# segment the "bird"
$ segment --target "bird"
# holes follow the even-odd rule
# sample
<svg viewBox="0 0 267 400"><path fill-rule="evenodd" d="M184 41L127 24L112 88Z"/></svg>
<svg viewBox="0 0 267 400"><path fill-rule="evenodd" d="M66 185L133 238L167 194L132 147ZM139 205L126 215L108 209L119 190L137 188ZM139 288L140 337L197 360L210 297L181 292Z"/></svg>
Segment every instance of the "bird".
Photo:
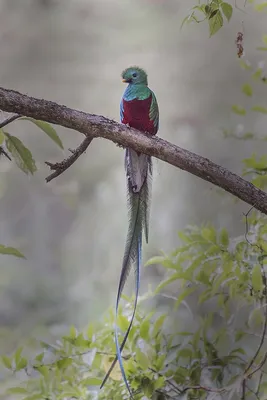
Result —
<svg viewBox="0 0 267 400"><path fill-rule="evenodd" d="M150 156L137 152L130 148L126 148L125 155L125 165L128 197L129 221L127 238L123 258L115 309L115 334L116 356L107 373L102 383L100 388L102 388L106 382L117 361L118 361L123 379L132 400L133 399L132 392L127 379L123 364L122 353L124 347L131 329L135 314L139 292L140 280L140 269L142 257L142 239L143 233L148 244L149 228L150 194L151 189L152 169L152 160ZM120 103L120 117L121 123L129 126L149 135L156 135L159 127L159 109L156 97L154 93L148 86L147 73L141 68L137 66L133 66L124 70L121 75L123 82L128 84L125 90ZM121 345L119 346L117 320L118 308L123 290L130 271L133 264L135 275L135 296L133 312L129 325Z"/></svg>

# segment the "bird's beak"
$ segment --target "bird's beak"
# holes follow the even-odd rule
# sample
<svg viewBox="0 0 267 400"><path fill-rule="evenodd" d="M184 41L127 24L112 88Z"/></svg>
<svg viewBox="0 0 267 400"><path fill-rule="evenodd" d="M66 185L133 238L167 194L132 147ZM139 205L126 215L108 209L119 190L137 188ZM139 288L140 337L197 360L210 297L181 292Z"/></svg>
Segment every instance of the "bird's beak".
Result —
<svg viewBox="0 0 267 400"><path fill-rule="evenodd" d="M126 79L122 79L123 84L124 83L128 83L128 80Z"/></svg>

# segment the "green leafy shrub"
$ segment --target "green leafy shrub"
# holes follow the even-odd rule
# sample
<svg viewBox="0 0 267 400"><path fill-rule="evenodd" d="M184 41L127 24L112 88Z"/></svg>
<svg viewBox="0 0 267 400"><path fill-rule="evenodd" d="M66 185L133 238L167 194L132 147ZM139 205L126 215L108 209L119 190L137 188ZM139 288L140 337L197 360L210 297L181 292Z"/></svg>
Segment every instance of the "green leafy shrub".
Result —
<svg viewBox="0 0 267 400"><path fill-rule="evenodd" d="M168 256L164 255L151 259L146 265L160 264L166 269L167 277L155 290L140 300L137 314L123 354L126 372L136 399L151 398L177 398L185 393L190 398L205 398L208 392L221 393L227 396L239 393L245 381L247 393L252 392L265 393L267 381L264 375L259 382L266 354L261 340L265 335L267 321L265 268L267 251L266 239L267 229L266 219L255 212L245 217L245 222L249 228L246 235L233 239L229 237L228 232L224 229L217 231L211 226L191 227L179 235L182 245ZM30 350L19 348L13 355L2 357L3 366L13 374L19 374L21 384L8 390L14 399L16 395L25 400L44 399L76 399L111 398L115 400L128 397L117 366L103 390L99 392L99 386L114 357L115 349L113 334L114 312L109 310L104 321L91 325L82 333L71 327L69 333L54 344L41 342ZM190 315L190 303L195 307L201 307L208 303L213 304L208 312L200 312L194 319L194 329L181 330L178 321L180 309L185 302ZM170 286L174 287L171 298L173 302L164 312L153 309L150 313L143 314L144 310L140 305L147 298L154 298L159 294L163 295ZM122 332L126 331L132 310L131 299L126 298L125 308L120 308L118 323ZM247 316L240 321L239 312Z"/></svg>

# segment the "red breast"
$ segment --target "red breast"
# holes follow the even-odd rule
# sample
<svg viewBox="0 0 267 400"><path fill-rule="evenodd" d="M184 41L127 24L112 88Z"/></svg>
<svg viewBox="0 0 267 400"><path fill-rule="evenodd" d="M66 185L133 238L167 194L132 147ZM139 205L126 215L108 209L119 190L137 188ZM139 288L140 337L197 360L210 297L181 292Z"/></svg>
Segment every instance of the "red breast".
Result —
<svg viewBox="0 0 267 400"><path fill-rule="evenodd" d="M147 98L148 99L142 100L135 99L133 100L127 101L123 99L123 116L122 123L128 125L141 131L149 133L153 135L157 133L153 121L149 117L150 108L152 100L152 95Z"/></svg>

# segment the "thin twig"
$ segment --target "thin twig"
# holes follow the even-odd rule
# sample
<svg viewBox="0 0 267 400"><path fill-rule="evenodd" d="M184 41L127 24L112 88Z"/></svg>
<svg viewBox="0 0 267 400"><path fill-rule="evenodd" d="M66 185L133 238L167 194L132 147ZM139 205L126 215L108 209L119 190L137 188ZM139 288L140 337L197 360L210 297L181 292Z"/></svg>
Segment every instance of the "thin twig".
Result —
<svg viewBox="0 0 267 400"><path fill-rule="evenodd" d="M201 385L195 385L197 386L192 386L186 387L183 389L181 394L182 394L189 390L202 390L208 392L218 393L223 393L228 391L231 390L232 386L227 387L217 388L208 387Z"/></svg>
<svg viewBox="0 0 267 400"><path fill-rule="evenodd" d="M52 170L56 170L46 178L46 181L49 182L60 175L74 163L86 150L90 144L92 142L93 138L88 136L83 141L75 150L68 149L70 150L72 154L67 158L60 162L54 164L49 162L45 162L50 168Z"/></svg>
<svg viewBox="0 0 267 400"><path fill-rule="evenodd" d="M167 393L164 391L157 389L155 392L159 394L162 394L164 396L164 400L165 398L170 399L176 399L177 397L172 396Z"/></svg>
<svg viewBox="0 0 267 400"><path fill-rule="evenodd" d="M164 376L164 375L157 371L152 368L149 367L148 369L154 373L158 374L160 376L165 378L165 380L172 388L176 393L181 394L182 392L182 390L177 386L169 379Z"/></svg>
<svg viewBox="0 0 267 400"><path fill-rule="evenodd" d="M262 360L257 367L256 367L248 374L247 374L250 369L255 361L261 350L265 340L265 337L267 329L267 307L265 307L265 313L264 324L260 342L257 350L250 362L245 370L244 375L245 376L249 379L258 371L260 370L265 363L267 359L267 351L265 354ZM266 276L264 272L263 274L265 293L265 302L267 302L267 293Z"/></svg>
<svg viewBox="0 0 267 400"><path fill-rule="evenodd" d="M247 391L248 391L252 394L259 400L259 398L255 391L250 388L246 383L245 385L245 389L247 389ZM241 398L241 400L245 399L246 394L246 390L244 393L245 393L245 396Z"/></svg>
<svg viewBox="0 0 267 400"><path fill-rule="evenodd" d="M15 114L10 117L7 118L1 122L0 123L0 129L7 125L8 124L21 117L21 115L17 114ZM0 146L0 155L2 154L11 161L13 161L12 160L8 153L4 150L2 146Z"/></svg>
<svg viewBox="0 0 267 400"><path fill-rule="evenodd" d="M245 217L245 222L246 228L245 235L245 239L249 245L253 245L253 243L248 239L249 227L248 220L248 216L252 210L253 210L254 206L251 206L249 210L248 209L247 213L243 213L243 214Z"/></svg>
<svg viewBox="0 0 267 400"><path fill-rule="evenodd" d="M7 125L8 124L21 117L21 115L17 114L15 114L7 118L1 122L0 123L0 129Z"/></svg>
<svg viewBox="0 0 267 400"><path fill-rule="evenodd" d="M260 377L258 382L258 386L257 390L255 394L258 398L259 397L260 389L261 384L263 376L263 372L261 372Z"/></svg>
<svg viewBox="0 0 267 400"><path fill-rule="evenodd" d="M4 150L2 146L0 146L0 156L2 154L11 161L12 161L12 160L8 153Z"/></svg>
<svg viewBox="0 0 267 400"><path fill-rule="evenodd" d="M266 352L262 360L258 366L248 375L248 378L251 378L254 374L260 370L261 370L261 369L266 362L267 360L267 352Z"/></svg>
<svg viewBox="0 0 267 400"><path fill-rule="evenodd" d="M246 383L246 379L244 379L242 383L242 391L241 400L245 400L246 396L246 387L247 389Z"/></svg>

